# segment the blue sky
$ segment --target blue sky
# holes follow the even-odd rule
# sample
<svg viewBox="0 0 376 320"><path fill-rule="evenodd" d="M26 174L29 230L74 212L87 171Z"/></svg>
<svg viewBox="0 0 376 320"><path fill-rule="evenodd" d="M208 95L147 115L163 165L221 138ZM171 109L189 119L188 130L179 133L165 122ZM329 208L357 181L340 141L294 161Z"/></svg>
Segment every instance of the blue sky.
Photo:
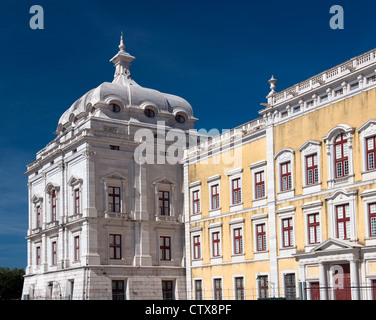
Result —
<svg viewBox="0 0 376 320"><path fill-rule="evenodd" d="M197 129L228 129L256 118L269 90L268 80L272 74L278 79L276 91L279 91L376 47L375 0L347 1L343 0L295 1L227 1L195 0L153 1L149 0L77 1L37 0L33 1L18 0L2 4L0 36L0 95L1 99L0 136L0 176L2 180L0 187L0 266L25 268L26 264L27 188L26 165L34 160L37 152L53 139L59 117L78 98L104 81L112 81L114 69L109 60L117 53L120 33L124 30L126 51L137 57L131 67L133 78L142 86L181 96L190 102L198 119ZM337 4L344 8L344 30L333 30L329 27L330 7ZM32 30L28 24L32 15L28 11L34 3L44 8L44 30Z"/></svg>

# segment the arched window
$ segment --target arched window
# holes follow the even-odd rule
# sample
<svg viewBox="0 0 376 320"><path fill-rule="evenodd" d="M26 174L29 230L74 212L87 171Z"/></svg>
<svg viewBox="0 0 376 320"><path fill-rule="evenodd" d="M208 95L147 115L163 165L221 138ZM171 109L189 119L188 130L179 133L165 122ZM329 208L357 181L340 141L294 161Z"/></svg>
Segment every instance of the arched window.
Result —
<svg viewBox="0 0 376 320"><path fill-rule="evenodd" d="M344 177L349 175L348 147L347 140L344 134L342 133L338 135L337 136L335 140L335 172L336 178Z"/></svg>

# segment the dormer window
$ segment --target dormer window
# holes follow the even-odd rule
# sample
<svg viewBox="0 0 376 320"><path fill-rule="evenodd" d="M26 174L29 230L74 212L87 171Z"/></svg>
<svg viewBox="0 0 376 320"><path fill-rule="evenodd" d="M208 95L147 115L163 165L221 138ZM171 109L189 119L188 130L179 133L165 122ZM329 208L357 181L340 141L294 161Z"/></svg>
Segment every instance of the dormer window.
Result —
<svg viewBox="0 0 376 320"><path fill-rule="evenodd" d="M150 118L156 117L155 116L155 111L150 108L146 108L144 111L145 116L149 117Z"/></svg>
<svg viewBox="0 0 376 320"><path fill-rule="evenodd" d="M121 107L119 105L115 104L111 104L110 106L113 112L115 113L119 113L121 111Z"/></svg>
<svg viewBox="0 0 376 320"><path fill-rule="evenodd" d="M179 123L184 123L185 121L185 117L179 114L175 116L175 120Z"/></svg>

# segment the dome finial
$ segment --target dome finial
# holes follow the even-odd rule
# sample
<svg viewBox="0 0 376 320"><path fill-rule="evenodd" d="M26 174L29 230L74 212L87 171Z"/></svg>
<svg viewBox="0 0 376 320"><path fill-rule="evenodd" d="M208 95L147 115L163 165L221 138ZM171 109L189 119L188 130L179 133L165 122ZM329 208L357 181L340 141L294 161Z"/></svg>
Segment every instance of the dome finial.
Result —
<svg viewBox="0 0 376 320"><path fill-rule="evenodd" d="M124 51L125 47L123 40L123 31L121 31L121 35L119 47L120 51Z"/></svg>

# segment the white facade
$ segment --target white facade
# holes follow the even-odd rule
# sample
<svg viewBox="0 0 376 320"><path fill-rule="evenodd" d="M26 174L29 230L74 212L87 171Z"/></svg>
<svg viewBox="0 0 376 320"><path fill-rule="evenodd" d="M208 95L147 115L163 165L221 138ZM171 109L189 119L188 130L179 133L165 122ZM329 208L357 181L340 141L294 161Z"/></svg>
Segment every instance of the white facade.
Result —
<svg viewBox="0 0 376 320"><path fill-rule="evenodd" d="M29 223L27 235L28 258L22 299L182 299L186 299L184 248L183 202L183 171L180 164L165 163L167 145L164 135L173 128L185 134L195 123L191 106L182 98L141 87L131 78L129 67L134 58L124 51L125 47L121 38L118 54L110 60L115 64L115 75L112 83L105 82L76 101L60 118L56 133L57 137L37 154L36 160L27 167L29 195ZM142 137L151 133L152 161L141 165L135 150L143 144ZM145 133L138 130L147 129Z"/></svg>

